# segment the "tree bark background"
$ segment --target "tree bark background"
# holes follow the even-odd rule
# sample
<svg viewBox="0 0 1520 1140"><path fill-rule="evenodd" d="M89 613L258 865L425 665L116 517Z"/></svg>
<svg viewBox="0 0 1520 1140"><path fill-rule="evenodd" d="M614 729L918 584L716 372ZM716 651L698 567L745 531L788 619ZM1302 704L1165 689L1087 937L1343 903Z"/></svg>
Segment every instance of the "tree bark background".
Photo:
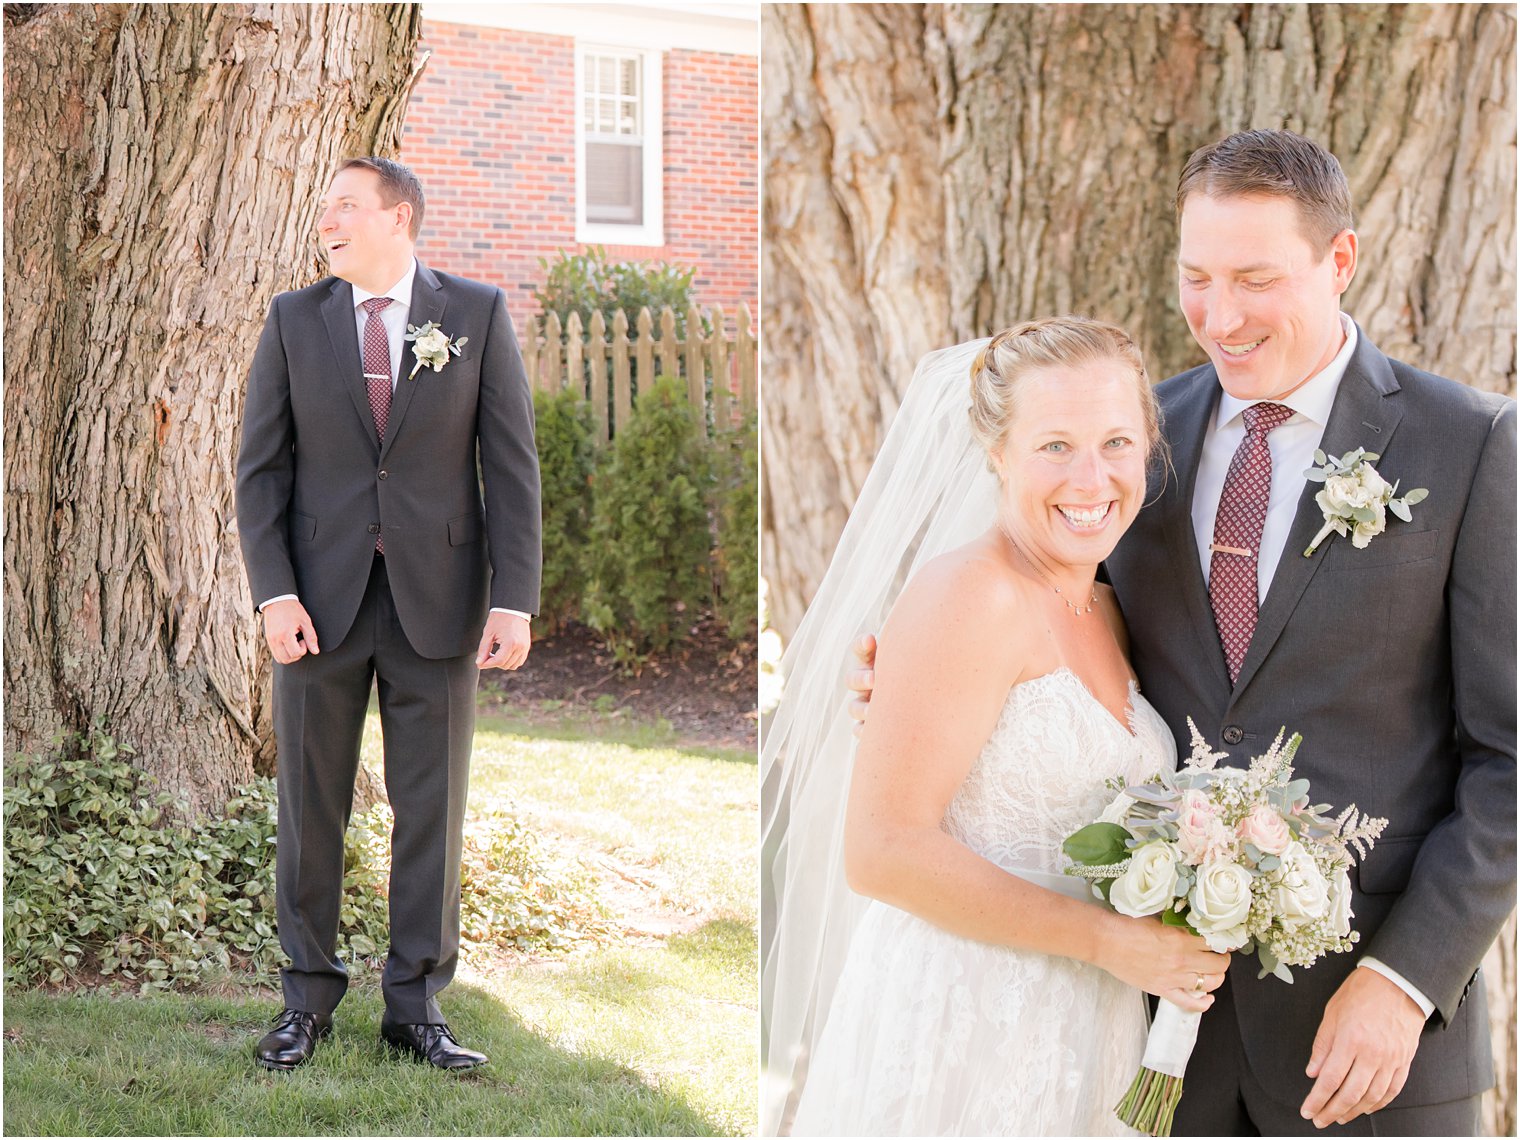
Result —
<svg viewBox="0 0 1520 1140"><path fill-rule="evenodd" d="M268 656L252 615L233 512L234 467L247 369L272 296L321 277L314 237L320 195L341 157L396 150L421 27L415 5L139 5L7 5L5 28L5 505L4 602L5 740L8 750L41 750L55 733L103 721L109 733L138 749L138 762L198 808L218 807L231 787L273 769Z"/></svg>
<svg viewBox="0 0 1520 1140"><path fill-rule="evenodd" d="M980 336L1032 316L1075 311L1118 322L1137 336L1156 380L1204 361L1176 304L1174 196L1177 176L1192 150L1236 130L1284 126L1319 140L1341 160L1352 186L1360 245L1359 269L1344 305L1384 352L1440 374L1513 395L1516 381L1515 236L1515 14L1512 5L766 5L762 17L763 250L762 563L773 627L789 638L823 575L839 534L918 357L932 348ZM1500 1090L1486 1099L1487 1127L1496 1135L1515 1131L1514 917L1486 962Z"/></svg>
<svg viewBox="0 0 1520 1140"><path fill-rule="evenodd" d="M1384 352L1441 374L1512 394L1515 387L1515 18L1512 6L1354 5L766 5L763 10L764 279L763 560L773 626L790 636L817 584L917 358L932 348L986 334L1031 316L1075 310L1118 322L1136 334L1157 380L1202 361L1176 302L1173 197L1177 175L1191 150L1238 129L1288 126L1324 143L1344 164L1357 208L1361 266L1344 304Z"/></svg>

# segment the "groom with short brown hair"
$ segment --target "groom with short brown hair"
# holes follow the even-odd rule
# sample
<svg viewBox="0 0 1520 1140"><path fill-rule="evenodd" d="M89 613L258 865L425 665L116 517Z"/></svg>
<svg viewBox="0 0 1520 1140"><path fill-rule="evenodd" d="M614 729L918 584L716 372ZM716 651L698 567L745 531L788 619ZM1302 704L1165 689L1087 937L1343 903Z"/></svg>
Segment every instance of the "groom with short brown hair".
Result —
<svg viewBox="0 0 1520 1140"><path fill-rule="evenodd" d="M1358 265L1348 185L1337 159L1309 139L1283 130L1234 134L1193 154L1179 181L1179 296L1188 325L1210 362L1157 385L1175 473L1155 475L1146 506L1105 564L1128 625L1133 665L1145 695L1180 736L1188 717L1241 768L1284 728L1305 738L1295 765L1317 800L1389 819L1386 833L1352 874L1357 949L1297 971L1292 985L1258 977L1254 959L1237 957L1201 1026L1173 1127L1176 1135L1312 1134L1476 1135L1480 1094L1493 1084L1486 999L1479 964L1514 907L1516 868L1516 403L1386 358L1339 305ZM1326 521L1306 474L1317 449L1336 457L1359 448L1377 454L1376 471L1402 489L1427 488L1428 497L1362 545L1335 534L1305 555Z"/></svg>
<svg viewBox="0 0 1520 1140"><path fill-rule="evenodd" d="M250 370L237 471L237 516L249 583L274 659L274 717L278 748L277 911L280 943L291 963L282 973L285 1009L255 1050L259 1065L285 1071L309 1060L347 986L347 974L336 952L347 826L369 694L378 683L387 792L394 815L390 885L391 942L382 979L386 1009L380 1035L392 1048L445 1069L470 1068L488 1058L457 1043L436 1002L458 963L462 835L479 668L519 668L529 653L528 622L540 599L540 504L531 394L501 289L428 269L413 254L424 208L422 188L409 168L368 156L342 163L323 198L318 234L334 276L274 299Z"/></svg>

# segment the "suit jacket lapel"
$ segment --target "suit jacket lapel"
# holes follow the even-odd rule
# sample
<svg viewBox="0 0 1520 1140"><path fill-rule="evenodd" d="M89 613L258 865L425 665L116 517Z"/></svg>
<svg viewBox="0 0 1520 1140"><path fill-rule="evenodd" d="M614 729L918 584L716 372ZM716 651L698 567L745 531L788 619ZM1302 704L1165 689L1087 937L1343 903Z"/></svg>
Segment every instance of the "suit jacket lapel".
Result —
<svg viewBox="0 0 1520 1140"><path fill-rule="evenodd" d="M1403 414L1397 399L1387 399L1400 389L1386 358L1373 346L1358 325L1358 343L1339 386L1319 448L1326 454L1338 456L1361 447L1381 455L1392 437ZM1309 559L1302 554L1324 523L1323 513L1314 499L1319 486L1304 479L1293 525L1259 613L1258 622L1234 690L1237 695L1244 689L1280 636L1306 588L1324 560L1329 543L1343 540L1332 534ZM1302 479L1302 472L1282 472L1273 477Z"/></svg>
<svg viewBox="0 0 1520 1140"><path fill-rule="evenodd" d="M1164 496L1156 506L1165 510L1162 529L1175 574L1174 581L1180 584L1185 607L1201 644L1213 647L1213 661L1221 679L1228 686L1227 668L1201 566L1191 508L1205 435L1217 408L1220 389L1212 367L1199 373L1186 396L1166 410L1167 435L1172 447L1172 463L1175 474L1175 491Z"/></svg>
<svg viewBox="0 0 1520 1140"><path fill-rule="evenodd" d="M411 375L416 361L410 350L412 342L404 342L399 376L392 404L386 437L382 444L380 457L383 461L393 441L398 435L407 411L419 386L427 382L427 378L433 376L432 369L424 368ZM412 295L407 320L408 326L419 327L430 321L441 325L446 306L446 299L436 275L418 261L414 278Z"/></svg>
<svg viewBox="0 0 1520 1140"><path fill-rule="evenodd" d="M352 287L347 281L336 279L328 297L319 305L344 385L354 403L356 410L372 437L375 425L364 378Z"/></svg>

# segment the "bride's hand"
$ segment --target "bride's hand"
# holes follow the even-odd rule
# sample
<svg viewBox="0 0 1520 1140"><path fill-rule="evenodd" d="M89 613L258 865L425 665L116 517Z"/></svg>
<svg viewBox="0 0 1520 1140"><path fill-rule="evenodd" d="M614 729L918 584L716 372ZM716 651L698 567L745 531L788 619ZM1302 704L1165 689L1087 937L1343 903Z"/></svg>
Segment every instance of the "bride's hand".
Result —
<svg viewBox="0 0 1520 1140"><path fill-rule="evenodd" d="M1213 992L1223 983L1230 961L1230 954L1211 951L1202 937L1182 928L1163 925L1157 918L1134 918L1113 914L1114 921L1103 941L1095 963L1126 983L1169 1001L1183 1009L1202 1012L1214 1003Z"/></svg>

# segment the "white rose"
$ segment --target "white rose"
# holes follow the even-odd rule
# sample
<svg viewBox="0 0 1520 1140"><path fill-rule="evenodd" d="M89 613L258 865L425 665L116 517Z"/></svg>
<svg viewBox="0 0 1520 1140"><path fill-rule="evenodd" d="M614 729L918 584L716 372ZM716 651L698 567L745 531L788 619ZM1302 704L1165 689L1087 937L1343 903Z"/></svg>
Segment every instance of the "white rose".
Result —
<svg viewBox="0 0 1520 1140"><path fill-rule="evenodd" d="M1274 912L1287 930L1327 916L1330 910L1330 886L1309 852L1300 842L1291 842L1281 856L1282 866L1273 876L1270 898Z"/></svg>
<svg viewBox="0 0 1520 1140"><path fill-rule="evenodd" d="M1351 887L1347 870L1342 867L1330 882L1329 901L1329 919L1332 930L1339 936L1344 938L1350 934L1353 913L1351 907Z"/></svg>
<svg viewBox="0 0 1520 1140"><path fill-rule="evenodd" d="M1358 522L1353 525L1351 536L1354 548L1363 549L1369 545L1372 538L1382 533L1386 526L1386 513L1382 505L1375 505L1376 517L1372 522Z"/></svg>
<svg viewBox="0 0 1520 1140"><path fill-rule="evenodd" d="M1122 826L1124 817L1135 801L1131 796L1121 791L1115 798L1104 810L1100 816L1098 822L1109 823Z"/></svg>
<svg viewBox="0 0 1520 1140"><path fill-rule="evenodd" d="M1250 909L1252 876L1248 870L1233 862L1216 861L1201 867L1189 897L1191 905L1189 921L1215 952L1234 951L1248 940L1245 922Z"/></svg>
<svg viewBox="0 0 1520 1140"><path fill-rule="evenodd" d="M1159 913L1173 899L1177 873L1176 855L1170 844L1157 840L1143 845L1133 851L1129 865L1114 882L1109 897L1111 903L1119 913L1133 917L1143 917Z"/></svg>
<svg viewBox="0 0 1520 1140"><path fill-rule="evenodd" d="M430 355L434 355L447 349L448 343L448 337L439 329L435 329L416 339L416 345L421 352Z"/></svg>

